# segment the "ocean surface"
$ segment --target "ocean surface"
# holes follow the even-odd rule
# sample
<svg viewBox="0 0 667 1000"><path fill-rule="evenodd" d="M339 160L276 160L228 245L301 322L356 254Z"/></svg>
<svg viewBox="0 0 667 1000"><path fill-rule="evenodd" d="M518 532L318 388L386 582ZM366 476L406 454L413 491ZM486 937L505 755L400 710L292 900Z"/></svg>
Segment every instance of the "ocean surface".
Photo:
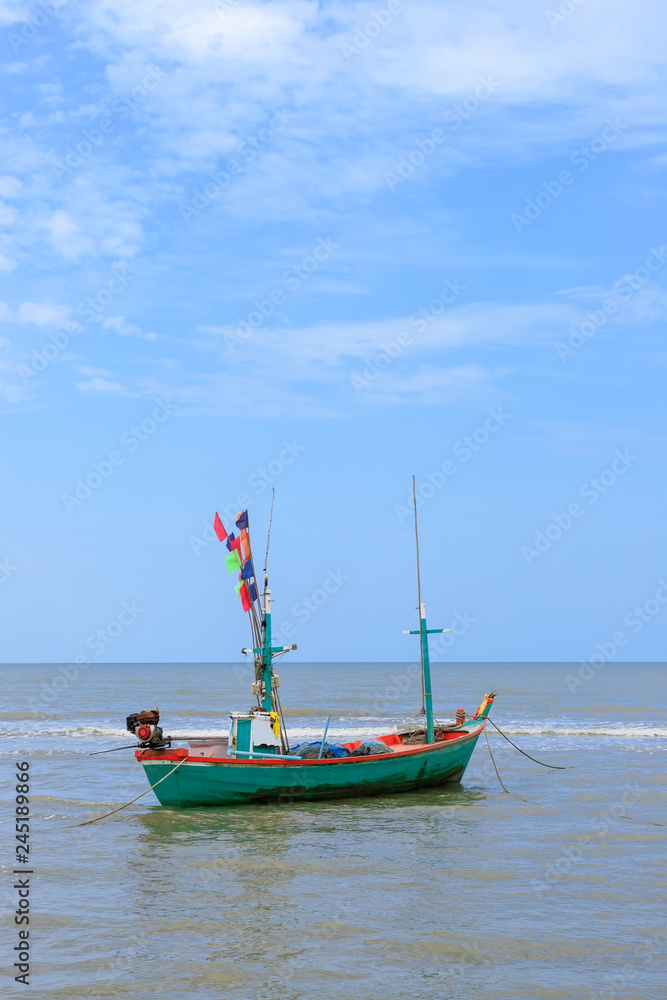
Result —
<svg viewBox="0 0 667 1000"><path fill-rule="evenodd" d="M435 715L450 720L459 706L472 713L488 690L498 691L491 716L519 747L562 771L533 764L491 728L489 741L506 793L498 782L484 737L479 742L461 784L418 793L320 803L181 810L161 808L151 791L125 810L89 826L70 828L133 798L147 787L131 749L93 757L89 753L133 742L123 728L127 713L159 706L166 734L226 734L229 711L251 706L247 664L90 665L79 671L50 664L1 667L0 750L2 762L3 880L1 897L3 997L82 998L281 1000L580 1000L663 1000L667 995L667 908L665 904L665 781L667 665L610 663L595 670L576 664L434 664ZM291 738L320 736L331 712L330 738L351 739L390 731L410 721L420 704L420 684L407 664L282 664L280 691ZM15 983L14 792L15 762L29 761L31 778L31 986Z"/></svg>

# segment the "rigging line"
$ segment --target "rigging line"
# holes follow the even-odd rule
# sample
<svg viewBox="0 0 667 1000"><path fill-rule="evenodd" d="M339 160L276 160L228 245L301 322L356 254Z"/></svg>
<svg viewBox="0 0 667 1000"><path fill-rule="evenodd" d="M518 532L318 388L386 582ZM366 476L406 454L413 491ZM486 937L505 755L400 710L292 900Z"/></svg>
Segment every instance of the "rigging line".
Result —
<svg viewBox="0 0 667 1000"><path fill-rule="evenodd" d="M560 765L551 765L540 761L528 754L511 741L507 735L494 723L492 719L488 718L488 720L501 735L516 749L525 756L542 766L554 769L568 769L567 767Z"/></svg>
<svg viewBox="0 0 667 1000"><path fill-rule="evenodd" d="M420 570L418 529L416 499L416 484L415 477L413 474L413 497L415 528L417 571L418 595L418 611L419 625L420 647L421 679L421 691L422 695L421 714L425 716L425 702L424 669L423 638L421 632L421 595Z"/></svg>
<svg viewBox="0 0 667 1000"><path fill-rule="evenodd" d="M117 812L132 804L142 797L176 771L188 758L184 757L176 766L165 775L138 796L126 803L107 813L87 821L70 826L69 829L92 824Z"/></svg>
<svg viewBox="0 0 667 1000"><path fill-rule="evenodd" d="M272 688L272 691L279 715L281 723L280 737L283 751L289 753L289 744L282 706L277 688Z"/></svg>
<svg viewBox="0 0 667 1000"><path fill-rule="evenodd" d="M271 504L269 525L267 535L267 542L264 569L264 575L265 581L264 586L266 591L268 558L270 538L274 502L275 498L275 488L272 486L272 500Z"/></svg>

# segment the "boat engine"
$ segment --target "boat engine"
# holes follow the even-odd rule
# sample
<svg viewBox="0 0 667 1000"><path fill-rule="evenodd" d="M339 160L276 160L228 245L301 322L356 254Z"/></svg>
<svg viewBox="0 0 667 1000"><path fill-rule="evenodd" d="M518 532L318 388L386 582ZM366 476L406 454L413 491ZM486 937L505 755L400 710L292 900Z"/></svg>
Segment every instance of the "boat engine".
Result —
<svg viewBox="0 0 667 1000"><path fill-rule="evenodd" d="M168 744L164 739L162 729L159 725L159 709L144 711L129 715L126 719L126 729L139 740L141 747L162 748Z"/></svg>

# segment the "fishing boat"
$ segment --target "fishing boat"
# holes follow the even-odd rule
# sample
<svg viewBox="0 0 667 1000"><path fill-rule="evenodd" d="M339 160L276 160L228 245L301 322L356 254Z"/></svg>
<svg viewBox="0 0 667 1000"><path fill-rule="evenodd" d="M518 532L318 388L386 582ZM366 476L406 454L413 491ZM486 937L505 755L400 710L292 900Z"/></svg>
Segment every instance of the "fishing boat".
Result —
<svg viewBox="0 0 667 1000"><path fill-rule="evenodd" d="M280 679L274 671L274 660L297 646L272 645L271 620L271 595L267 576L268 539L261 598L250 540L247 510L240 512L235 522L236 532L227 532L217 512L214 521L216 536L227 546L226 568L238 576L236 591L250 623L253 645L241 651L253 657L256 677L250 688L257 703L248 711L231 711L228 739L196 740L191 737L164 737L157 709L128 716L127 727L140 742L134 754L162 806L175 807L230 806L241 804L329 799L397 793L429 788L461 780L492 706L495 694L486 694L472 717L459 709L453 722L441 725L434 721L428 636L450 629L428 629L419 573L419 542L415 507L419 628L402 633L419 636L422 685L422 716L425 723L368 740L327 743L328 721L320 741L290 746L279 694ZM188 741L188 747L174 747L178 741Z"/></svg>

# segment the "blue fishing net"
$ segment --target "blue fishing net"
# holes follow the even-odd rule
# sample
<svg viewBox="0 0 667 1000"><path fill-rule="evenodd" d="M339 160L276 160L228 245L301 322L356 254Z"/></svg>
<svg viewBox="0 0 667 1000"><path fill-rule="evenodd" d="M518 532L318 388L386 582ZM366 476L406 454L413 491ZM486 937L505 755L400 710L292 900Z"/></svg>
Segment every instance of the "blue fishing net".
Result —
<svg viewBox="0 0 667 1000"><path fill-rule="evenodd" d="M304 742L290 748L289 755L294 756L298 756L304 759L317 759L320 755L321 741L315 741L311 742ZM350 751L339 744L332 744L326 743L321 756L324 759L341 758L350 755Z"/></svg>
<svg viewBox="0 0 667 1000"><path fill-rule="evenodd" d="M362 742L351 754L351 756L367 756L388 753L392 752L391 748L387 746L381 740L369 739Z"/></svg>

